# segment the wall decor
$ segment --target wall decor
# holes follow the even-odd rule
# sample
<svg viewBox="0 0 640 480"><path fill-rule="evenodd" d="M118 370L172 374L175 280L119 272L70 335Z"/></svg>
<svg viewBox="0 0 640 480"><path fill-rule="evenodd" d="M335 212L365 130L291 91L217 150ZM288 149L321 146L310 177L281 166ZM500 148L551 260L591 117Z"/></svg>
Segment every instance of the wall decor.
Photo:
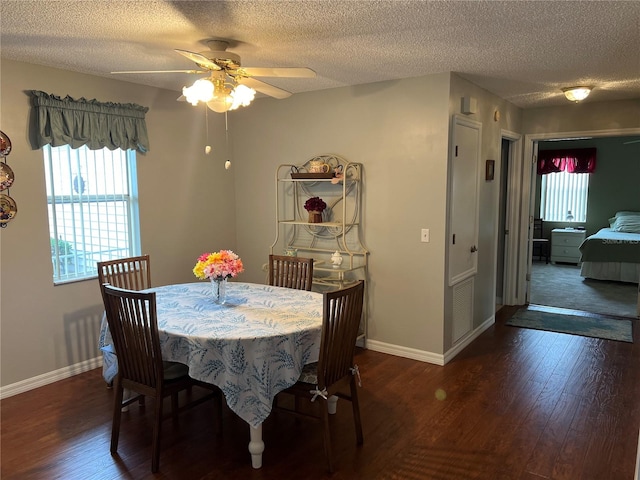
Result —
<svg viewBox="0 0 640 480"><path fill-rule="evenodd" d="M11 148L12 148L10 139L9 138L4 132L0 131L0 157L4 158L5 157L11 152Z"/></svg>
<svg viewBox="0 0 640 480"><path fill-rule="evenodd" d="M8 222L14 218L17 212L16 202L8 195L9 189L14 182L15 177L13 171L6 162L6 158L11 151L11 142L8 136L4 132L0 131L0 157L3 161L0 164L0 191L6 191L6 193L0 194L0 228L5 228Z"/></svg>
<svg viewBox="0 0 640 480"><path fill-rule="evenodd" d="M494 160L488 159L490 160L486 160L485 180L490 181L494 180L495 170L495 160Z"/></svg>
<svg viewBox="0 0 640 480"><path fill-rule="evenodd" d="M2 162L0 165L0 191L5 190L10 188L14 181L14 174L12 170L6 163Z"/></svg>
<svg viewBox="0 0 640 480"><path fill-rule="evenodd" d="M16 216L17 212L17 207L15 201L9 196L4 194L0 194L0 227L4 228L7 224L10 221Z"/></svg>

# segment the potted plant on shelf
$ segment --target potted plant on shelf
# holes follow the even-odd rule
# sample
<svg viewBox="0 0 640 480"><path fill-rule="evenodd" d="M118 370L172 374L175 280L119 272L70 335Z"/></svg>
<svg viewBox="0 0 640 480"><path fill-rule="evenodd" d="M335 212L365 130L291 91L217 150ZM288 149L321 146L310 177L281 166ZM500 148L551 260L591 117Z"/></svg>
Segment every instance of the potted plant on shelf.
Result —
<svg viewBox="0 0 640 480"><path fill-rule="evenodd" d="M325 202L319 197L312 197L305 202L304 207L309 213L308 223L322 223L322 213L327 206Z"/></svg>

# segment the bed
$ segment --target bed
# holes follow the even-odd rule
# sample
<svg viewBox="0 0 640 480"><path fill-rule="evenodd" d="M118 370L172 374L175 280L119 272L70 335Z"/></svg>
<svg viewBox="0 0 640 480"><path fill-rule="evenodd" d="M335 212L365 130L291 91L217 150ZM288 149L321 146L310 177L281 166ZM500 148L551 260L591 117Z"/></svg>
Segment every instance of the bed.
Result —
<svg viewBox="0 0 640 480"><path fill-rule="evenodd" d="M617 212L615 216L610 219L610 227L601 229L597 233L586 238L580 246L581 258L581 277L594 279L636 283L640 282L640 212Z"/></svg>

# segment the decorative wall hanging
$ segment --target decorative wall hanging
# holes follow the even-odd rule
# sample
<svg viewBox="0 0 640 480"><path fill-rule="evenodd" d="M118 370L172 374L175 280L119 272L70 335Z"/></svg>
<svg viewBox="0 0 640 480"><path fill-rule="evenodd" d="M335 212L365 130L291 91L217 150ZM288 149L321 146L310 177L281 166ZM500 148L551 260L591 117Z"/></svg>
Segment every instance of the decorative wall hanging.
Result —
<svg viewBox="0 0 640 480"><path fill-rule="evenodd" d="M6 158L9 154L12 148L10 139L4 132L0 131L0 157L3 161L0 164L0 191L7 192L0 194L0 228L5 228L8 222L12 220L17 215L17 206L15 200L8 195L9 189L14 182L15 177L13 171L6 162Z"/></svg>
<svg viewBox="0 0 640 480"><path fill-rule="evenodd" d="M4 194L0 194L0 227L2 228L6 227L7 223L12 220L16 216L17 212L17 206L15 201L9 196Z"/></svg>
<svg viewBox="0 0 640 480"><path fill-rule="evenodd" d="M7 164L3 162L4 163L0 163L0 191L9 189L14 181L14 174L11 168Z"/></svg>
<svg viewBox="0 0 640 480"><path fill-rule="evenodd" d="M10 153L12 147L11 142L9 138L4 132L0 131L0 157L4 158L5 157Z"/></svg>
<svg viewBox="0 0 640 480"><path fill-rule="evenodd" d="M494 180L495 172L495 160L490 159L486 161L485 180L490 181Z"/></svg>

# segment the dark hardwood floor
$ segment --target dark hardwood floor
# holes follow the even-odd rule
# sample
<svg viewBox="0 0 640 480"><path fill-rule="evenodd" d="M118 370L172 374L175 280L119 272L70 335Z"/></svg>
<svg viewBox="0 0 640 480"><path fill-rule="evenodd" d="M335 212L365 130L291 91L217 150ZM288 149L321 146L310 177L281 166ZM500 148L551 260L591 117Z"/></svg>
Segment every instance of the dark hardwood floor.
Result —
<svg viewBox="0 0 640 480"><path fill-rule="evenodd" d="M421 480L502 479L633 480L640 418L640 334L635 324L633 344L504 326L504 321L514 310L505 306L492 326L446 366L442 367L370 351L358 351L357 360L362 374L361 407L364 430L364 446L357 448L349 402L339 402L337 415L332 419L336 473L327 475L319 424L276 412L264 424L265 453L263 469L252 470L247 449L249 438L248 426L225 407L222 434L216 435L213 404L204 404L181 415L179 423L164 421L159 474L150 474L151 401L142 409L135 405L123 417L118 455L112 457L109 451L113 391L106 388L98 369L1 401L1 476L2 480L26 479L287 479L410 479Z"/></svg>

